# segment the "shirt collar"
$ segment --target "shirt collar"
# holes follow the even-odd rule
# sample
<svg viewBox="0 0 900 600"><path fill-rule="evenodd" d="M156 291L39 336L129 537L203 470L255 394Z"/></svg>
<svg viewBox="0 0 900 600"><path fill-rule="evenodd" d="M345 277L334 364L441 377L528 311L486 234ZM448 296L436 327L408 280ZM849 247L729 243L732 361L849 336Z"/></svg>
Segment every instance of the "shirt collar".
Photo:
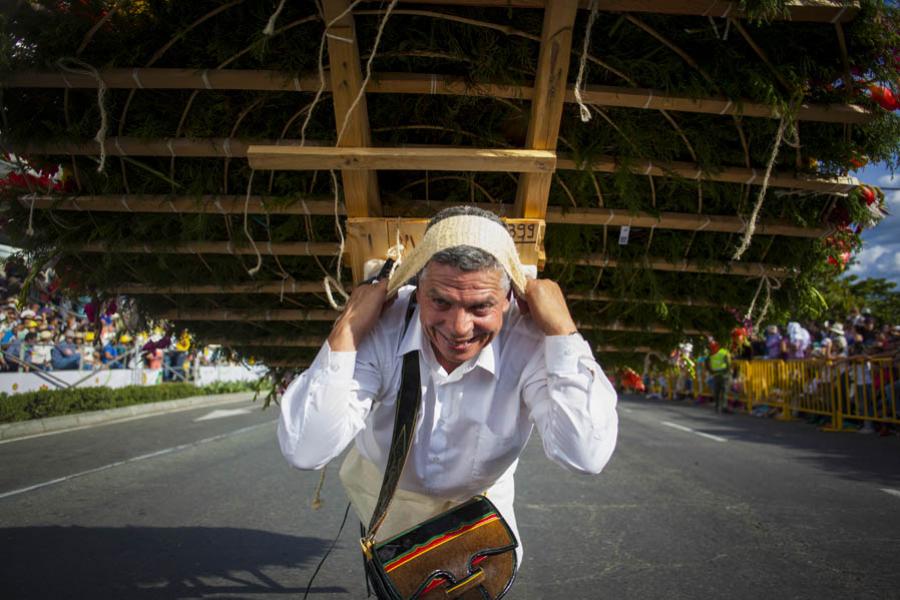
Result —
<svg viewBox="0 0 900 600"><path fill-rule="evenodd" d="M412 351L419 351L426 359L433 358L433 351L421 325L419 314L419 307L416 307L407 329L396 352L398 357ZM490 373L492 376L496 376L496 366L499 361L499 336L496 336L488 346L484 348L474 360L460 366L459 369L463 369L463 373L467 372L473 368L479 367ZM427 352L422 350L428 345Z"/></svg>

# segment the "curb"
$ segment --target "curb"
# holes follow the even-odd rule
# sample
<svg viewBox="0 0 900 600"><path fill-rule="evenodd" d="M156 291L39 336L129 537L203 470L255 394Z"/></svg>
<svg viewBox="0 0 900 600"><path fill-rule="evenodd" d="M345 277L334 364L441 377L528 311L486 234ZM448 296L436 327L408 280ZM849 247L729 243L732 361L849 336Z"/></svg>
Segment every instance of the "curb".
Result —
<svg viewBox="0 0 900 600"><path fill-rule="evenodd" d="M0 437L2 441L81 428L123 420L129 420L200 407L231 403L252 399L255 392L239 392L224 394L197 396L165 401L141 404L68 415L4 424L0 425Z"/></svg>

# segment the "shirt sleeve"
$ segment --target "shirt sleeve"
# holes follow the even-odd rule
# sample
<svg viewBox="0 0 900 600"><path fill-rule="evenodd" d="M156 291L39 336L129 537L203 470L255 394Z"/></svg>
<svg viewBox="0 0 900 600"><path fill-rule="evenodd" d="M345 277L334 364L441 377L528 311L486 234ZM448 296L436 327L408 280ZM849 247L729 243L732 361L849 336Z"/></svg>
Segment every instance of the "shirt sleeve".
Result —
<svg viewBox="0 0 900 600"><path fill-rule="evenodd" d="M279 445L284 456L294 467L301 469L321 469L332 459L339 455L365 426L365 421L381 384L381 372L376 359L374 335L369 335L356 352L334 352L326 342L307 371L298 376L288 387L282 397L278 434Z"/></svg>
<svg viewBox="0 0 900 600"><path fill-rule="evenodd" d="M553 461L568 469L578 472L596 474L602 470L610 458L616 443L618 422L616 410L617 394L593 356L589 344L578 334L569 336L546 336L542 353L538 353L528 366L524 375L523 399L541 436L545 453Z"/></svg>

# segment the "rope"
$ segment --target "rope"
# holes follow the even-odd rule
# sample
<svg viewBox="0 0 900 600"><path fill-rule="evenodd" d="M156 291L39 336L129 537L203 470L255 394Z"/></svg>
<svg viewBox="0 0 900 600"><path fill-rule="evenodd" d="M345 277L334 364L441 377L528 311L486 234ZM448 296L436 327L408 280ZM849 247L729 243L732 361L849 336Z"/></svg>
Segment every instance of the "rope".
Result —
<svg viewBox="0 0 900 600"><path fill-rule="evenodd" d="M334 192L334 213L335 223L340 240L337 265L335 270L336 278L326 274L323 282L327 298L332 308L339 311L343 310L349 297L347 293L340 282L340 278L343 254L345 250L345 237L339 219L339 202L338 181L334 170L330 170ZM332 293L332 285L343 298L345 304L339 305L335 300Z"/></svg>
<svg viewBox="0 0 900 600"><path fill-rule="evenodd" d="M732 257L732 260L740 260L744 253L750 245L756 226L758 216L763 204L772 171L776 159L783 139L787 122L784 116L780 121L773 149L768 162L756 203L752 211L740 245Z"/></svg>
<svg viewBox="0 0 900 600"><path fill-rule="evenodd" d="M250 242L257 256L257 265L246 272L251 276L254 276L260 269L262 265L262 256L255 242L251 236L249 231L248 220L249 204L252 188L252 183L255 170L252 170L249 178L244 210L244 221L243 226L246 237Z"/></svg>
<svg viewBox="0 0 900 600"><path fill-rule="evenodd" d="M586 28L583 44L583 49L579 65L579 69L574 90L574 95L579 107L581 121L586 123L591 120L591 113L583 101L581 92L586 65L590 41L590 37L593 25L598 13L598 5L597 0L590 0L590 13Z"/></svg>
<svg viewBox="0 0 900 600"><path fill-rule="evenodd" d="M97 81L98 85L97 101L101 120L100 126L94 138L100 146L100 162L97 171L99 173L103 173L105 169L106 153L105 141L108 127L108 117L105 105L105 95L107 90L107 86L99 74L96 68L76 58L70 57L66 57L58 59L56 64L60 69L74 74L87 75L92 77Z"/></svg>
<svg viewBox="0 0 900 600"><path fill-rule="evenodd" d="M314 492L314 496L311 505L312 510L319 510L322 505L321 494L326 478L327 466L321 470L320 477Z"/></svg>
<svg viewBox="0 0 900 600"><path fill-rule="evenodd" d="M26 235L30 237L34 236L33 221L33 215L35 202L36 198L36 194L31 193L27 196L30 200L30 205L29 212L28 223L26 231Z"/></svg>
<svg viewBox="0 0 900 600"><path fill-rule="evenodd" d="M338 146L345 132L351 116L364 95L366 87L371 78L372 70L372 65L386 24L392 11L400 0L392 0L385 12L376 34L372 49L366 64L366 73L363 81L354 100L351 104L346 113L341 129L338 134L335 146Z"/></svg>
<svg viewBox="0 0 900 600"><path fill-rule="evenodd" d="M274 35L275 29L275 24L278 18L284 7L286 0L280 0L279 4L278 4L276 9L269 19L266 26L263 31L264 35L270 36Z"/></svg>
<svg viewBox="0 0 900 600"><path fill-rule="evenodd" d="M310 578L303 597L303 600L307 599L311 590L314 581L325 561L335 547L337 542L339 539L345 525L352 505L348 503L341 523L337 534L330 546L318 564Z"/></svg>

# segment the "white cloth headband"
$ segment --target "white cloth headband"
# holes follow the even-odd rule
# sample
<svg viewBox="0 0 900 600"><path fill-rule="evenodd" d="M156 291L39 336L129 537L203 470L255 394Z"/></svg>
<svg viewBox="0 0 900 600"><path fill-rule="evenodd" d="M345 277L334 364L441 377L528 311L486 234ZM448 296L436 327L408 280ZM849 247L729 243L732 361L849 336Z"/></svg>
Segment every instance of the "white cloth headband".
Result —
<svg viewBox="0 0 900 600"><path fill-rule="evenodd" d="M470 246L481 249L495 257L508 274L517 293L524 295L526 280L522 265L515 244L506 227L487 218L473 215L461 215L446 218L439 221L427 230L421 242L407 254L391 276L388 286L388 296L392 296L403 285L423 268L436 253L457 246Z"/></svg>

